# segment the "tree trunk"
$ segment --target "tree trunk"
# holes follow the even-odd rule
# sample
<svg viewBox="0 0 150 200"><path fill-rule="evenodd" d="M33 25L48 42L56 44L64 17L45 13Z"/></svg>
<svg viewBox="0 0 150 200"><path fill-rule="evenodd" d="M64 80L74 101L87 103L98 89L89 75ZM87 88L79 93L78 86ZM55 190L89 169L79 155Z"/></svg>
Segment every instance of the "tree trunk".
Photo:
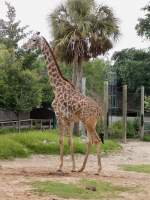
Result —
<svg viewBox="0 0 150 200"><path fill-rule="evenodd" d="M76 62L76 58L74 61L73 69L72 78L72 82L75 87L75 89L81 92L82 92L82 82L83 70L81 64L80 66L78 62ZM79 122L75 123L74 122L73 134L79 135Z"/></svg>
<svg viewBox="0 0 150 200"><path fill-rule="evenodd" d="M82 79L83 73L82 66L78 64L74 64L73 67L72 80L73 84L75 87L75 89L80 91L81 93L82 91Z"/></svg>

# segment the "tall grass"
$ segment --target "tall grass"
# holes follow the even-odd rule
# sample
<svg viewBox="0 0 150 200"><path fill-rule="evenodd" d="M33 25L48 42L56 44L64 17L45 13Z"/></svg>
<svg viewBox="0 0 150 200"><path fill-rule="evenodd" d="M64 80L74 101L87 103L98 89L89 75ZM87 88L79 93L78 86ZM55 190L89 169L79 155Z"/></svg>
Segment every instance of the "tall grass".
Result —
<svg viewBox="0 0 150 200"><path fill-rule="evenodd" d="M18 157L27 157L31 155L32 154L59 154L59 137L57 131L58 130L42 131L37 131L33 130L35 131L30 131L19 133L0 134L0 159L8 159ZM116 142L115 141L107 140L102 146L102 152L105 153L114 152L119 150L120 149L120 145ZM81 137L75 137L74 135L74 147L75 153L81 153L81 154L85 153L85 144L83 144L80 138ZM64 154L68 154L69 152L68 143L67 145L67 140L65 137L64 146ZM95 149L94 146L92 149L92 153L95 153Z"/></svg>

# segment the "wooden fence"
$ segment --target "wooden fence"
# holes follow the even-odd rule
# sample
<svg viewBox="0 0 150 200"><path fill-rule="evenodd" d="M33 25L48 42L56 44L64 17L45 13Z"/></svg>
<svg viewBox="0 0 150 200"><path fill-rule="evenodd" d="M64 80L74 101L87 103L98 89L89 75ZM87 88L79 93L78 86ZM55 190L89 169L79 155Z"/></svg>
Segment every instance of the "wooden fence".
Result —
<svg viewBox="0 0 150 200"><path fill-rule="evenodd" d="M0 128L9 128L24 129L28 129L32 128L44 130L42 129L50 129L54 127L53 122L53 120L51 119L26 119L28 120L12 121L1 121L0 124Z"/></svg>

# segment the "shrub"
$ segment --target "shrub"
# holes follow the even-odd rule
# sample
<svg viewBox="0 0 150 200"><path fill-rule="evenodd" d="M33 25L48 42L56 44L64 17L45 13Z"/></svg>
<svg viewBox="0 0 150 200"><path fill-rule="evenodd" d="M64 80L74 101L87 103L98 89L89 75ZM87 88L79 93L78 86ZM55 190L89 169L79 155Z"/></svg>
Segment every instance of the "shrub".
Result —
<svg viewBox="0 0 150 200"><path fill-rule="evenodd" d="M123 126L122 127L122 122L120 121L116 121L118 122L115 122L110 125L108 130L110 137L119 138L121 138L122 134Z"/></svg>
<svg viewBox="0 0 150 200"><path fill-rule="evenodd" d="M117 138L121 138L123 133L123 124L122 120L118 120L120 121L115 122L110 125L108 130L109 132L110 137ZM127 122L127 137L130 138L137 137L138 131L138 121L136 120L133 121L129 120Z"/></svg>

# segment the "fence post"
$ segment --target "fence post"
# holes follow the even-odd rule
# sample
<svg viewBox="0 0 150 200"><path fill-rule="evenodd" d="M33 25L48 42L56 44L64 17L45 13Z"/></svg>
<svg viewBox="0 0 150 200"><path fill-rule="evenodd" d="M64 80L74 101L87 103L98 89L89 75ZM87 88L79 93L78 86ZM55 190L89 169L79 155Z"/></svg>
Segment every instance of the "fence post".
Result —
<svg viewBox="0 0 150 200"><path fill-rule="evenodd" d="M32 130L32 119L30 119L30 127Z"/></svg>
<svg viewBox="0 0 150 200"><path fill-rule="evenodd" d="M86 95L86 77L83 77L82 80L82 94L85 95Z"/></svg>
<svg viewBox="0 0 150 200"><path fill-rule="evenodd" d="M86 77L82 77L82 93L85 97L86 95ZM79 122L79 132L80 132L82 136L86 136L84 125L83 126L82 122Z"/></svg>
<svg viewBox="0 0 150 200"><path fill-rule="evenodd" d="M51 129L51 118L49 121L49 129Z"/></svg>
<svg viewBox="0 0 150 200"><path fill-rule="evenodd" d="M143 140L144 134L144 86L142 86L141 89L141 107L140 120L141 118L140 123L140 136L141 140Z"/></svg>
<svg viewBox="0 0 150 200"><path fill-rule="evenodd" d="M123 85L123 142L126 143L127 135L127 85Z"/></svg>
<svg viewBox="0 0 150 200"><path fill-rule="evenodd" d="M20 134L21 125L21 121L19 119L18 121L18 131Z"/></svg>
<svg viewBox="0 0 150 200"><path fill-rule="evenodd" d="M42 118L40 121L40 125L41 131L43 129L42 122Z"/></svg>
<svg viewBox="0 0 150 200"><path fill-rule="evenodd" d="M108 130L109 120L108 105L109 101L108 96L108 81L105 81L104 84L104 129L105 139L108 139Z"/></svg>

